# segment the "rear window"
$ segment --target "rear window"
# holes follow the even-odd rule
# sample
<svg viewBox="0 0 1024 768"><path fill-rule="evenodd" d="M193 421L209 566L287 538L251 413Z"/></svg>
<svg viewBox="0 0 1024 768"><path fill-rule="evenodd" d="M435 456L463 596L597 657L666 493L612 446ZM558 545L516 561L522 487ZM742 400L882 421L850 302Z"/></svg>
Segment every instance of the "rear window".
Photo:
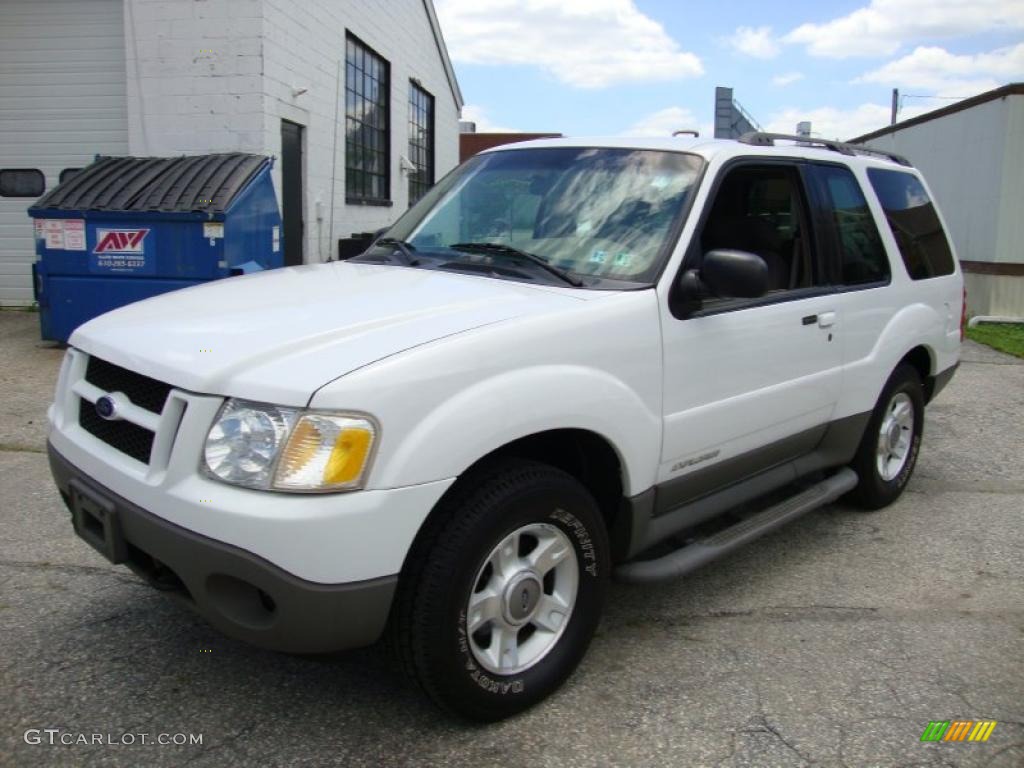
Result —
<svg viewBox="0 0 1024 768"><path fill-rule="evenodd" d="M29 197L34 198L42 195L45 188L45 181L43 173L37 169L2 169L0 173L0 196L7 197Z"/></svg>
<svg viewBox="0 0 1024 768"><path fill-rule="evenodd" d="M832 166L819 166L815 169L821 176L830 199L832 213L841 259L841 278L844 285L861 285L886 282L891 278L888 258L874 219L857 179L849 169Z"/></svg>
<svg viewBox="0 0 1024 768"><path fill-rule="evenodd" d="M912 279L918 280L952 274L955 268L951 248L934 206L922 184L914 175L904 172L873 168L868 170L868 176L882 206L908 272Z"/></svg>

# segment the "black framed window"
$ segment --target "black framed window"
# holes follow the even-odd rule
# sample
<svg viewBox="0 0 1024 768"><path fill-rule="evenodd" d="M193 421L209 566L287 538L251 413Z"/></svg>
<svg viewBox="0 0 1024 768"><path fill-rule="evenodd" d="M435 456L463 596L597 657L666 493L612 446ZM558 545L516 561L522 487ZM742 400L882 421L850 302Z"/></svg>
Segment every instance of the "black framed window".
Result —
<svg viewBox="0 0 1024 768"><path fill-rule="evenodd" d="M79 168L65 168L60 172L59 179L59 183L63 183L68 180L72 178L79 173L83 169Z"/></svg>
<svg viewBox="0 0 1024 768"><path fill-rule="evenodd" d="M762 166L741 164L728 170L717 189L709 214L702 227L699 241L702 254L717 249L734 249L756 254L764 260L768 268L768 293L776 291L795 291L825 285L810 231L806 200L800 173L795 166L776 164Z"/></svg>
<svg viewBox="0 0 1024 768"><path fill-rule="evenodd" d="M0 196L7 197L18 197L35 198L41 196L45 190L45 176L39 169L1 169L0 174Z"/></svg>
<svg viewBox="0 0 1024 768"><path fill-rule="evenodd" d="M869 179L885 212L887 220L911 279L917 280L952 274L955 268L951 249L934 205L920 181L911 173L875 168L869 168L868 174Z"/></svg>
<svg viewBox="0 0 1024 768"><path fill-rule="evenodd" d="M844 285L863 285L889 282L890 276L889 260L875 221L859 183L848 167L817 165L812 170L817 175L827 196L826 204L831 215L838 248L841 267L840 279Z"/></svg>
<svg viewBox="0 0 1024 768"><path fill-rule="evenodd" d="M390 200L390 164L389 63L350 33L346 38L346 198L351 203L387 204Z"/></svg>
<svg viewBox="0 0 1024 768"><path fill-rule="evenodd" d="M414 168L409 175L409 205L414 204L427 192L434 182L434 96L414 82L410 82L409 101L409 144L408 151L410 160Z"/></svg>

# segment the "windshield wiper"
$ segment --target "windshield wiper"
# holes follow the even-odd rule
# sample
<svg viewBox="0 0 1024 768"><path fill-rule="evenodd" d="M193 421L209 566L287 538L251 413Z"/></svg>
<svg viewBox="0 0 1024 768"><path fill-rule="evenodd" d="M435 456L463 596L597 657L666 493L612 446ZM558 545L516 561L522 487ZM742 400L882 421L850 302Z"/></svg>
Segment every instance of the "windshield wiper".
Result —
<svg viewBox="0 0 1024 768"><path fill-rule="evenodd" d="M566 271L552 264L542 257L510 246L498 243L474 242L454 243L446 247L456 250L463 250L469 252L476 252L488 255L504 255L528 261L538 266L569 284L575 287L583 287L583 282Z"/></svg>
<svg viewBox="0 0 1024 768"><path fill-rule="evenodd" d="M399 239L387 237L376 240L370 248L380 246L394 248L394 252L401 254L404 265L411 266L418 266L420 263L419 259L414 255L415 247L410 243Z"/></svg>

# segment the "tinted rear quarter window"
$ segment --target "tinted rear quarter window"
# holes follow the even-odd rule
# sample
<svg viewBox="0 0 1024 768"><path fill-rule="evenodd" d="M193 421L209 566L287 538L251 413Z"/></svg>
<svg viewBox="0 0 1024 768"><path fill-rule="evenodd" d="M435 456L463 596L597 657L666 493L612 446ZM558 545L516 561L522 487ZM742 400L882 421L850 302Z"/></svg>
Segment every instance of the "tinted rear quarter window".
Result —
<svg viewBox="0 0 1024 768"><path fill-rule="evenodd" d="M909 173L875 168L870 168L867 174L885 212L888 223L899 248L904 263L911 278L917 280L952 274L955 268L951 249L933 203L918 178Z"/></svg>
<svg viewBox="0 0 1024 768"><path fill-rule="evenodd" d="M890 274L888 257L864 194L855 176L849 169L832 166L819 166L817 170L829 196L830 210L835 228L841 262L841 280L844 285L860 285L889 282Z"/></svg>

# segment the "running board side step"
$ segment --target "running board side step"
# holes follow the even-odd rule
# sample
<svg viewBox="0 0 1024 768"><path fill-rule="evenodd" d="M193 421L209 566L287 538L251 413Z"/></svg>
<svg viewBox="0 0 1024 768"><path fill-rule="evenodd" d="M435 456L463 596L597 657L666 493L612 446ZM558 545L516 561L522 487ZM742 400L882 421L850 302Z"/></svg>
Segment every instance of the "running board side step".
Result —
<svg viewBox="0 0 1024 768"><path fill-rule="evenodd" d="M711 536L696 541L657 559L630 562L618 567L613 574L618 580L628 583L650 583L686 574L838 498L854 488L858 482L858 475L851 468L845 468L825 480L793 496Z"/></svg>

